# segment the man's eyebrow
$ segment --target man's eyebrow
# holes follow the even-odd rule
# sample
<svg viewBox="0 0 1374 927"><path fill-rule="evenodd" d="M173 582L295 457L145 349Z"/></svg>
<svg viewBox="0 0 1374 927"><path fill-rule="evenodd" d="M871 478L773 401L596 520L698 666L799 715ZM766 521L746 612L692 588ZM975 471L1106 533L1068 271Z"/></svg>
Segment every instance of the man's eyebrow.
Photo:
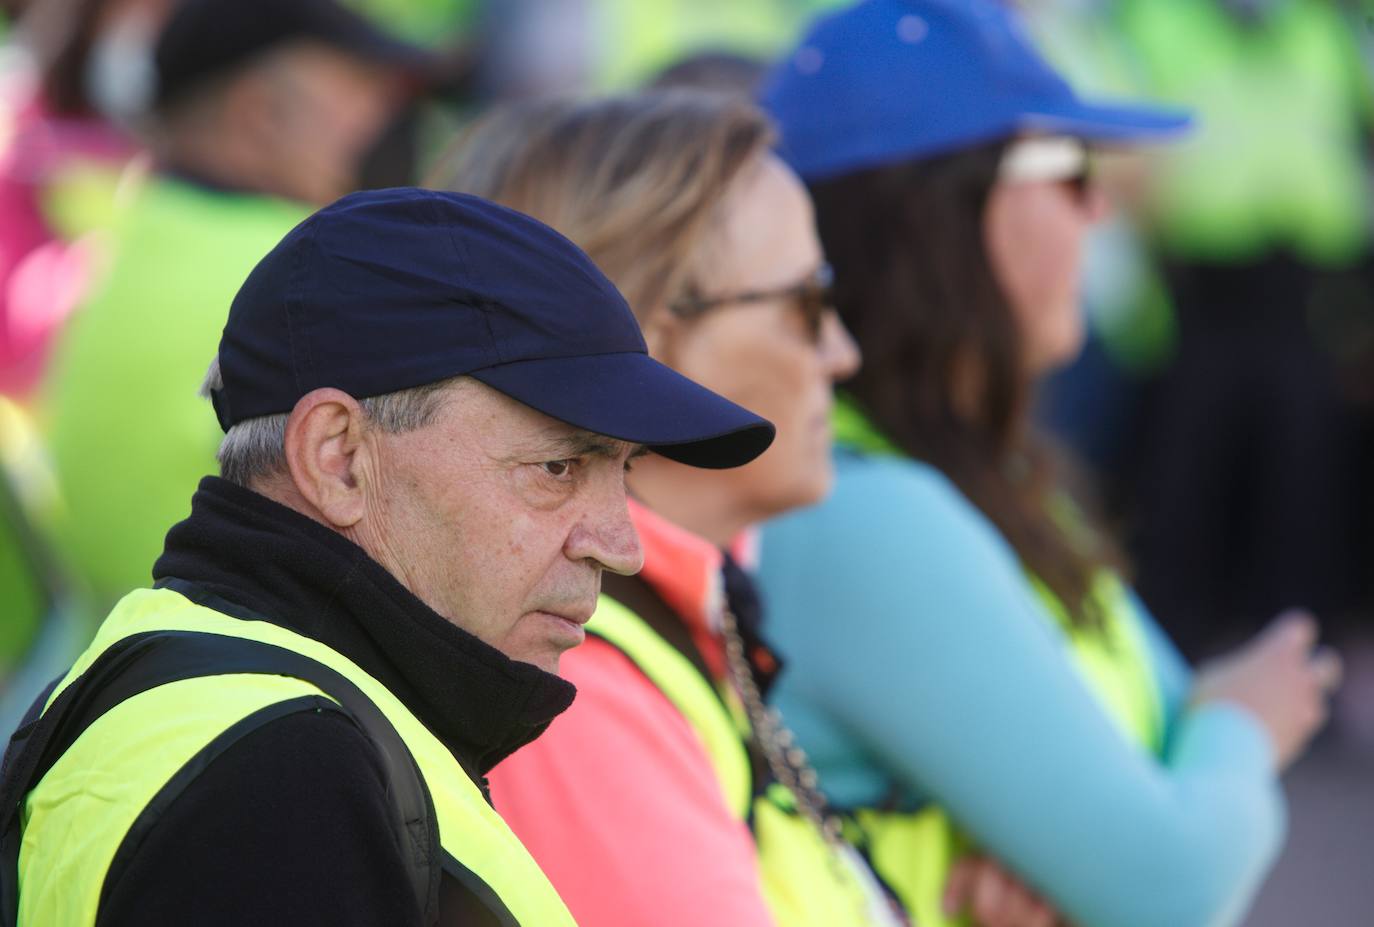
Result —
<svg viewBox="0 0 1374 927"><path fill-rule="evenodd" d="M570 457L591 456L615 458L630 449L630 458L640 457L649 450L645 447L587 431L579 431L560 436L551 443L551 452Z"/></svg>

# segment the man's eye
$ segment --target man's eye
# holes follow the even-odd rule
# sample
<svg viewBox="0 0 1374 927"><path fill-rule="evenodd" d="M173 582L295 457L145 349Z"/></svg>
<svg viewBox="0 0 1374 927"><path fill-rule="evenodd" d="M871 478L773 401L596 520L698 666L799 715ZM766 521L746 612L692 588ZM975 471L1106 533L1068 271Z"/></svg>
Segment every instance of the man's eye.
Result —
<svg viewBox="0 0 1374 927"><path fill-rule="evenodd" d="M549 475L560 478L567 476L570 472L572 467L572 461L568 459L560 459L541 463L540 465Z"/></svg>

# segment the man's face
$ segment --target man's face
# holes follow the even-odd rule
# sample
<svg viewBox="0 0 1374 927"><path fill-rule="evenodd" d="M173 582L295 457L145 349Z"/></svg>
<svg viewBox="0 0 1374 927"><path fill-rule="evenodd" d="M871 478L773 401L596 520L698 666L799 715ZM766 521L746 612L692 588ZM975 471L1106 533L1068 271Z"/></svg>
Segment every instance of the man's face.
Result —
<svg viewBox="0 0 1374 927"><path fill-rule="evenodd" d="M327 203L357 188L362 157L381 132L401 102L399 77L380 67L325 46L306 43L281 51L268 74L273 86L270 136L280 189L305 202Z"/></svg>
<svg viewBox="0 0 1374 927"><path fill-rule="evenodd" d="M627 511L624 474L638 447L567 426L472 380L451 388L432 424L409 433L374 435L377 451L365 518L354 530L356 540L416 595L449 620L511 657L556 673L561 653L584 640L583 626L595 609L603 568L629 575L642 567L643 552Z"/></svg>

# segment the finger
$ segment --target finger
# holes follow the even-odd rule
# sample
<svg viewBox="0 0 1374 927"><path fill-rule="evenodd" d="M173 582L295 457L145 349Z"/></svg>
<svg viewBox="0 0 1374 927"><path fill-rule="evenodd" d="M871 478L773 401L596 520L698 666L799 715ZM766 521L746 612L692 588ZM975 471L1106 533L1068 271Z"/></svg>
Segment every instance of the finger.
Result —
<svg viewBox="0 0 1374 927"><path fill-rule="evenodd" d="M1309 666L1322 692L1331 693L1339 686L1343 677L1343 662L1339 654L1330 647L1319 647L1311 656Z"/></svg>
<svg viewBox="0 0 1374 927"><path fill-rule="evenodd" d="M1281 642L1285 647L1305 650L1311 648L1316 640L1318 629L1316 619L1310 612L1300 609L1289 609L1279 614L1264 632L1265 639Z"/></svg>
<svg viewBox="0 0 1374 927"><path fill-rule="evenodd" d="M979 868L972 892L973 912L976 920L981 924L995 924L1003 901L1006 895L1007 886L1005 878L1001 871L990 863L984 862Z"/></svg>
<svg viewBox="0 0 1374 927"><path fill-rule="evenodd" d="M964 857L954 863L947 878L942 904L945 915L954 916L962 912L968 904L977 871L977 859L973 857Z"/></svg>
<svg viewBox="0 0 1374 927"><path fill-rule="evenodd" d="M1023 927L1036 905L1036 898L1012 876L1003 873L1003 895L997 909L988 920L985 927Z"/></svg>
<svg viewBox="0 0 1374 927"><path fill-rule="evenodd" d="M1042 902L1036 902L1032 910L1021 923L1021 927L1055 927L1057 917L1055 911Z"/></svg>

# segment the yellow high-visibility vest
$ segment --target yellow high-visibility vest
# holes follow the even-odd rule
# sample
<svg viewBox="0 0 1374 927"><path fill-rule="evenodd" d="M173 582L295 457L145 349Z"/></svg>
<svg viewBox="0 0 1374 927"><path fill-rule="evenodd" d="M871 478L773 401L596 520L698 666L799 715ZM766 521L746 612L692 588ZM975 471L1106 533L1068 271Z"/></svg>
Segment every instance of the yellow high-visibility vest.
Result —
<svg viewBox="0 0 1374 927"><path fill-rule="evenodd" d="M1123 585L1115 575L1103 570L1092 592L1102 607L1103 628L1079 631L1070 621L1062 603L1035 577L1028 578L1067 636L1072 661L1109 716L1131 741L1153 756L1161 752L1164 733L1163 711L1148 659L1148 651ZM955 927L968 921L944 914L942 900L951 866L972 844L942 808L932 805L913 812L860 808L850 815L848 835L864 849L873 867L900 899L913 919L923 927Z"/></svg>
<svg viewBox="0 0 1374 927"><path fill-rule="evenodd" d="M502 918L527 927L576 927L572 917L536 863L452 755L389 690L347 658L327 646L271 623L232 616L193 601L194 590L181 587L134 591L119 602L48 702L48 708L106 653L146 646L190 644L206 655L210 676L191 669L115 703L91 722L50 767L24 800L19 858L19 924L34 927L87 927L96 923L102 887L136 820L168 788L183 784L239 724L251 726L254 717L278 717L304 700L326 706L343 704L329 689L273 665L271 654L284 654L289 662L303 657L323 669L306 675L339 679L365 697L352 702L375 707L405 749L382 750L391 766L412 761L431 798L442 858L437 864L471 886L476 878L491 894ZM217 652L248 655L228 672L214 670Z"/></svg>
<svg viewBox="0 0 1374 927"><path fill-rule="evenodd" d="M1066 637L1072 662L1109 716L1130 740L1152 755L1162 753L1164 736L1164 714L1146 643L1126 587L1114 573L1100 569L1089 592L1103 617L1100 628L1077 627L1063 604L1043 582L1029 573L1026 577ZM968 922L944 914L942 900L950 869L955 860L970 848L970 841L939 806L929 805L913 812L871 807L855 809L848 816L846 835L864 850L872 866L921 927L954 927ZM833 413L836 442L866 454L899 457L907 456L873 425L854 400L841 395ZM1059 498L1049 514L1065 531L1075 532L1082 516L1066 497Z"/></svg>
<svg viewBox="0 0 1374 927"><path fill-rule="evenodd" d="M792 794L777 782L757 790L746 745L750 730L737 696L727 685L715 686L686 657L627 606L604 594L586 630L622 651L667 697L701 738L733 815L751 825L756 841L765 898L780 927L865 927L895 923L887 900L857 858L836 850L807 819L798 814Z"/></svg>

